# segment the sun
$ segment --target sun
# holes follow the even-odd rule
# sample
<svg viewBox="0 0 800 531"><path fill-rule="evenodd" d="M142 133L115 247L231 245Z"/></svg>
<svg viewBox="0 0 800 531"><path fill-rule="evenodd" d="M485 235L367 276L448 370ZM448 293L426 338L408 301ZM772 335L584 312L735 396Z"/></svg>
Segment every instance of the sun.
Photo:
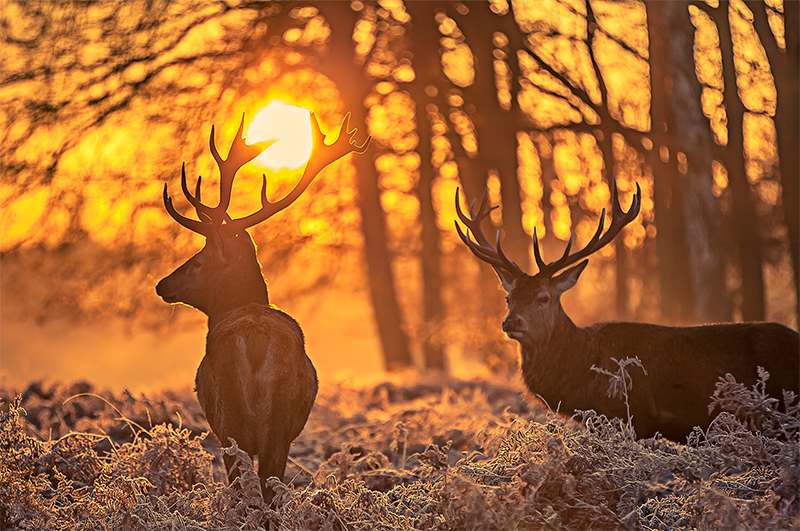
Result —
<svg viewBox="0 0 800 531"><path fill-rule="evenodd" d="M249 143L271 139L279 140L253 161L267 167L279 169L284 168L292 169L302 167L307 161L312 151L312 133L309 116L309 111L280 101L273 101L255 115L247 131L246 135Z"/></svg>

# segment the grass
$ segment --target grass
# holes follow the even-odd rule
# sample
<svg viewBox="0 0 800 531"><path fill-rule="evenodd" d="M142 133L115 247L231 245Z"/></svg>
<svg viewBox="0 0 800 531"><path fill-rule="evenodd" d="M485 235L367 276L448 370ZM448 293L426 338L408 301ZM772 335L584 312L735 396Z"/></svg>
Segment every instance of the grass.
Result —
<svg viewBox="0 0 800 531"><path fill-rule="evenodd" d="M763 393L764 372L759 384L750 389L730 379L720 382L710 405L718 414L706 432L697 428L685 445L659 438L636 439L627 420L608 419L588 410L575 420L556 416L524 398L515 386L482 381L417 382L401 385L389 382L358 389L342 385L323 386L305 430L292 446L285 482L270 480L277 494L270 507L264 504L250 459L234 445L219 448L191 391L173 391L150 397L98 392L85 383L71 385L32 383L22 390L1 389L0 438L0 529L196 530L237 529L403 530L524 529L800 529L800 407L795 396L787 394L781 402ZM243 474L228 486L221 463L222 451L236 457ZM624 399L625 374L618 374L623 383L617 393Z"/></svg>

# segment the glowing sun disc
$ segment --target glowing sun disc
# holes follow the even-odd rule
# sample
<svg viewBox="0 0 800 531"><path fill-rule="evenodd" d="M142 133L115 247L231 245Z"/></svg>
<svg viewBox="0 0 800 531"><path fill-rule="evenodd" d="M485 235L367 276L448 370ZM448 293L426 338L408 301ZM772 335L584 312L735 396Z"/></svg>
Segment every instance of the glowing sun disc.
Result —
<svg viewBox="0 0 800 531"><path fill-rule="evenodd" d="M246 135L248 143L272 139L279 140L262 153L255 161L266 167L277 168L298 168L306 163L310 155L312 147L312 134L309 115L309 111L278 101L274 101L255 115L249 127Z"/></svg>

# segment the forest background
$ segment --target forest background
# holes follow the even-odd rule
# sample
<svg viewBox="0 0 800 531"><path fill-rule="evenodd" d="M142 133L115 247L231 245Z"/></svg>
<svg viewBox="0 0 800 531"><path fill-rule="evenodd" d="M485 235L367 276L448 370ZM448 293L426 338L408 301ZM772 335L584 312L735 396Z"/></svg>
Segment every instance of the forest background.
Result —
<svg viewBox="0 0 800 531"><path fill-rule="evenodd" d="M155 295L155 283L203 246L203 239L171 221L160 198L166 181L182 213L190 210L178 191L182 161L191 181L203 174L205 199L214 202L218 175L206 143L213 122L219 147L230 143L243 110L250 119L275 100L315 112L331 134L349 110L361 136L373 135L371 151L325 169L295 205L252 230L273 303L298 318L321 378L330 379L412 367L464 375L514 372L516 345L502 335L503 295L492 269L474 259L455 233L455 189L473 200L487 189L506 252L533 274L531 235L536 226L546 260L560 255L572 230L580 246L590 238L610 200L609 179L614 174L626 209L638 182L643 192L642 213L611 246L594 256L580 283L564 298L566 312L580 325L612 319L675 324L772 319L797 329L799 257L798 2L608 2L602 1L380 2L0 2L0 200L0 367L4 380L81 379L130 389L189 385L204 350L205 320L197 310L166 304ZM257 210L261 172L268 176L270 198L282 195L299 179L299 170L252 163L238 174L230 212L236 217Z"/></svg>

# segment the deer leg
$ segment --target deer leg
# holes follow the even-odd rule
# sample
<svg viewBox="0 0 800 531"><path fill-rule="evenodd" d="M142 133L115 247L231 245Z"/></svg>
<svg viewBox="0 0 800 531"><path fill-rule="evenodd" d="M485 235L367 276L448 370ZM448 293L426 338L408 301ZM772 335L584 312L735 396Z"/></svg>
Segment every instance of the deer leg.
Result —
<svg viewBox="0 0 800 531"><path fill-rule="evenodd" d="M260 480L263 496L266 503L269 504L274 496L274 492L265 484L268 477L276 477L283 481L291 441L287 440L288 442L271 445L264 445L259 455L259 468L258 472Z"/></svg>

